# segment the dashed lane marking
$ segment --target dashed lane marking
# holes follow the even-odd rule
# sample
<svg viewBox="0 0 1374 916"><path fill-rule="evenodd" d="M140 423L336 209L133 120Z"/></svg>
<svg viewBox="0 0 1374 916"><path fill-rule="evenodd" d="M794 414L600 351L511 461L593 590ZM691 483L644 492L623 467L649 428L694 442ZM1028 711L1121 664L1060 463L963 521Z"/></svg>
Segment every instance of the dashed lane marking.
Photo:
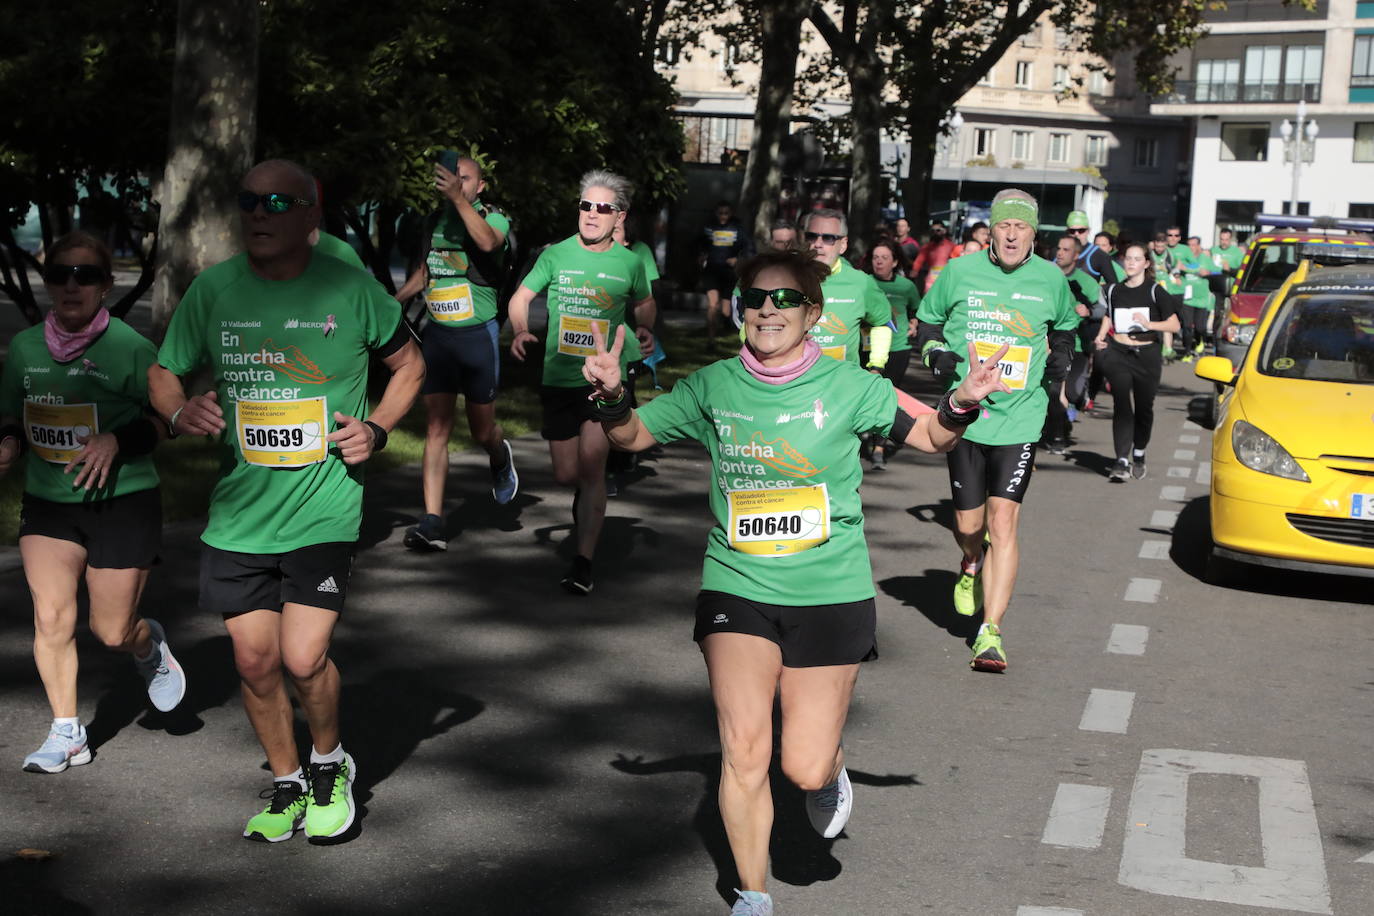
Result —
<svg viewBox="0 0 1374 916"><path fill-rule="evenodd" d="M1016 910L1016 916L1084 916L1083 910L1057 907L1028 906L1022 905Z"/></svg>
<svg viewBox="0 0 1374 916"><path fill-rule="evenodd" d="M1145 626L1121 624L1113 624L1107 648L1107 652L1114 654L1144 656L1149 635L1149 628Z"/></svg>
<svg viewBox="0 0 1374 916"><path fill-rule="evenodd" d="M1085 849L1096 849L1101 845L1109 812L1112 789L1105 787L1066 783L1059 785L1042 836L1042 843L1056 846Z"/></svg>
<svg viewBox="0 0 1374 916"><path fill-rule="evenodd" d="M1173 456L1174 460L1194 460L1196 457L1196 450L1190 449L1178 449L1174 451Z"/></svg>
<svg viewBox="0 0 1374 916"><path fill-rule="evenodd" d="M1183 444L1198 444L1200 441L1200 436L1194 434L1192 435L1186 434L1184 435L1180 435L1179 442Z"/></svg>
<svg viewBox="0 0 1374 916"><path fill-rule="evenodd" d="M1127 734L1135 694L1132 692L1092 688L1079 725L1079 730L1119 734Z"/></svg>
<svg viewBox="0 0 1374 916"><path fill-rule="evenodd" d="M1162 528L1173 529L1178 517L1179 512L1170 510L1157 510L1152 513L1150 525L1153 528Z"/></svg>
<svg viewBox="0 0 1374 916"><path fill-rule="evenodd" d="M1148 540L1143 543L1139 553L1139 558L1146 559L1169 559L1171 545L1169 541L1153 540Z"/></svg>
<svg viewBox="0 0 1374 916"><path fill-rule="evenodd" d="M1195 479L1198 484L1210 485L1211 471L1211 461L1204 461L1200 463Z"/></svg>
<svg viewBox="0 0 1374 916"><path fill-rule="evenodd" d="M1185 420L1182 425L1183 430L1195 430L1199 431L1203 428L1198 424L1190 420Z"/></svg>
<svg viewBox="0 0 1374 916"><path fill-rule="evenodd" d="M1365 863L1370 864L1374 864L1374 852L1371 853L1361 858L1356 860L1356 864Z"/></svg>
<svg viewBox="0 0 1374 916"><path fill-rule="evenodd" d="M1194 473L1192 469L1186 466L1170 466L1167 471L1167 476L1171 478L1190 478Z"/></svg>
<svg viewBox="0 0 1374 916"><path fill-rule="evenodd" d="M1128 584L1123 600L1144 603L1153 603L1157 602L1162 586L1161 580L1146 578L1132 578Z"/></svg>
<svg viewBox="0 0 1374 916"><path fill-rule="evenodd" d="M1165 486L1161 488L1160 499L1166 501L1182 502L1187 500L1187 490L1185 486Z"/></svg>

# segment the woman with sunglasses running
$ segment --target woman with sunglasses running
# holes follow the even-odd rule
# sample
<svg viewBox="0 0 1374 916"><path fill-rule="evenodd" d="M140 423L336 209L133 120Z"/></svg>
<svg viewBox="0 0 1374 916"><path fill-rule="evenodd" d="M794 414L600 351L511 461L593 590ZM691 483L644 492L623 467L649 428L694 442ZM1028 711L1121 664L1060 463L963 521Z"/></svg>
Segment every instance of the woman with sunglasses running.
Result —
<svg viewBox="0 0 1374 916"><path fill-rule="evenodd" d="M89 628L110 649L131 654L156 709L172 710L184 696L187 682L158 622L138 616L137 605L149 571L160 549L161 513L158 477L150 454L166 430L147 410L147 372L156 359L155 345L105 310L103 302L113 285L110 254L102 242L79 231L57 241L46 255L44 281L52 306L43 324L20 332L12 341L0 383L0 475L8 472L27 449L19 537L21 556L34 607L34 657L54 716L45 742L22 762L24 771L53 774L93 759L77 709L78 660L75 638L79 583L84 577L89 595Z"/></svg>
<svg viewBox="0 0 1374 916"><path fill-rule="evenodd" d="M707 365L637 411L630 408L622 381L622 331L608 351L601 335L581 371L593 388L603 429L614 447L635 452L687 437L705 444L713 466L708 500L716 522L708 537L694 633L707 667L723 746L719 803L741 884L734 916L770 916L774 906L764 887L774 806L769 790L773 698L780 696L782 770L806 795L807 814L816 830L831 839L844 829L853 801L840 738L860 663L877 656L875 595L858 490L862 475L857 446L862 433L875 432L928 452L947 452L979 414L978 405L987 394L1006 390L996 366L1004 348L941 401L938 412L915 418L898 407L898 394L888 380L846 360L824 359L809 330L822 315L822 284L830 269L808 254L770 250L744 264L739 274L746 341L738 357ZM970 365L980 363L970 347Z"/></svg>

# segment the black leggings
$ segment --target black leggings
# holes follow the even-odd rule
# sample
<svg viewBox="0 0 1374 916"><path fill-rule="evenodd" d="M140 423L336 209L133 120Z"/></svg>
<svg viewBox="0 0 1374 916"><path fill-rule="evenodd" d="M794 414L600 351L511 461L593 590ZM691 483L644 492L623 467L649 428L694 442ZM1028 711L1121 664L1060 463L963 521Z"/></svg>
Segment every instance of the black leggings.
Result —
<svg viewBox="0 0 1374 916"><path fill-rule="evenodd" d="M1143 451L1148 445L1152 429L1154 400L1161 380L1162 366L1161 344L1155 343L1134 347L1110 340L1106 349L1098 352L1104 377L1110 383L1113 400L1113 436L1116 457L1130 459L1132 446Z"/></svg>
<svg viewBox="0 0 1374 916"><path fill-rule="evenodd" d="M1182 349L1186 351L1192 350L1198 342L1205 340L1210 310L1205 308L1195 308L1191 306L1184 306L1180 311Z"/></svg>

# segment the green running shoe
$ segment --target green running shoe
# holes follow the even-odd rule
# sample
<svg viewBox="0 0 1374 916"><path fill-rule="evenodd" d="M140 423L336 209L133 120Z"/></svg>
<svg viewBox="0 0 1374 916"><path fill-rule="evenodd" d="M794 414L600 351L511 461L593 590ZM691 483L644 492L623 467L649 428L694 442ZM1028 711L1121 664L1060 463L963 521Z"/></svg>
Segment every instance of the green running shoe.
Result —
<svg viewBox="0 0 1374 916"><path fill-rule="evenodd" d="M273 783L273 789L263 791L262 797L270 798L269 804L263 811L251 818L243 832L243 837L260 842L281 842L291 838L305 816L308 795L303 785L294 780L280 780Z"/></svg>
<svg viewBox="0 0 1374 916"><path fill-rule="evenodd" d="M1007 660L1002 648L1002 639L999 628L995 625L987 624L980 631L973 645L973 658L969 664L972 669L981 671L1000 672L1007 668Z"/></svg>
<svg viewBox="0 0 1374 916"><path fill-rule="evenodd" d="M971 574L964 572L962 567L953 592L953 603L956 613L966 617L975 615L981 607L983 602L983 593L981 581L981 567L979 573Z"/></svg>
<svg viewBox="0 0 1374 916"><path fill-rule="evenodd" d="M352 757L345 752L344 761L333 763L312 763L308 766L310 787L305 817L306 836L311 840L334 838L346 832L354 821L355 811L352 787L355 776L355 766Z"/></svg>

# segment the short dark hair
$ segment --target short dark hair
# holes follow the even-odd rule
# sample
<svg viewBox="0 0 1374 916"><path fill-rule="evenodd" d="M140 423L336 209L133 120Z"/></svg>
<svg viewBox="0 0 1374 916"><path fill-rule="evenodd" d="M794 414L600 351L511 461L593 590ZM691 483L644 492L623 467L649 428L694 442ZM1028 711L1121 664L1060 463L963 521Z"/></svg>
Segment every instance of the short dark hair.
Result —
<svg viewBox="0 0 1374 916"><path fill-rule="evenodd" d="M790 221L786 219L775 219L769 226L770 237L772 232L782 229L788 229L796 231L796 226Z"/></svg>
<svg viewBox="0 0 1374 916"><path fill-rule="evenodd" d="M1189 236L1186 240L1187 243L1191 243L1197 241L1200 245L1202 240L1200 236L1193 235L1195 236Z"/></svg>
<svg viewBox="0 0 1374 916"><path fill-rule="evenodd" d="M1219 229L1219 234L1234 234L1233 230L1229 227L1224 226Z"/></svg>
<svg viewBox="0 0 1374 916"><path fill-rule="evenodd" d="M55 241L45 253L44 264L54 263L57 257L69 251L82 249L91 251L96 255L106 280L112 279L112 257L109 249L104 242L88 232L77 230L65 235Z"/></svg>
<svg viewBox="0 0 1374 916"><path fill-rule="evenodd" d="M1098 238L1104 238L1108 241L1108 246L1111 247L1115 245L1116 241L1112 234L1105 231L1100 231L1094 235L1094 241Z"/></svg>
<svg viewBox="0 0 1374 916"><path fill-rule="evenodd" d="M1083 246L1080 240L1075 236L1071 234L1065 234L1060 237L1060 241L1067 240L1072 242L1076 252L1080 252L1083 250Z"/></svg>
<svg viewBox="0 0 1374 916"><path fill-rule="evenodd" d="M739 284L741 291L753 287L758 274L769 268L780 268L789 272L797 284L799 290L816 306L822 307L824 303L822 284L830 273L830 267L817 259L810 251L778 250L769 250L760 253L741 264L738 271Z"/></svg>
<svg viewBox="0 0 1374 916"><path fill-rule="evenodd" d="M968 229L969 234L979 229L989 229L987 222L979 221L971 225Z"/></svg>
<svg viewBox="0 0 1374 916"><path fill-rule="evenodd" d="M722 199L716 202L714 209L727 208L733 210L734 209L733 205L730 201Z"/></svg>

